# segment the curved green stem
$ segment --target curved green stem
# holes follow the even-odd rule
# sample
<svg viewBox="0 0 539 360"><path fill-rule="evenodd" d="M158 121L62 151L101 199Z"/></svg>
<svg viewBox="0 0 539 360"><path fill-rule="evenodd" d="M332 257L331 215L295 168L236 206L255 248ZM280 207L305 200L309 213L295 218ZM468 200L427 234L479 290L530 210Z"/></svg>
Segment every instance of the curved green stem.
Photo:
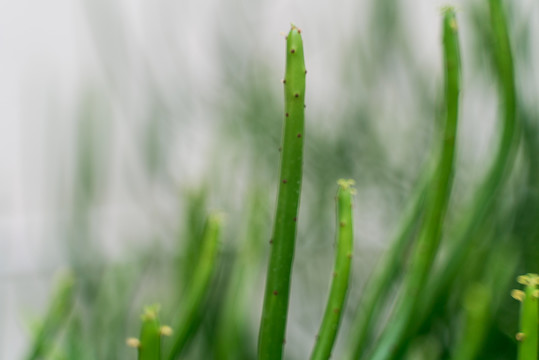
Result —
<svg viewBox="0 0 539 360"><path fill-rule="evenodd" d="M285 116L281 156L280 182L270 257L268 267L263 309L258 342L258 359L281 359L284 345L288 308L291 271L295 248L296 228L302 179L304 125L305 69L301 31L293 25L287 37L286 56L286 69L284 81L285 111Z"/></svg>
<svg viewBox="0 0 539 360"><path fill-rule="evenodd" d="M332 349L337 335L340 324L348 290L351 262L353 251L353 227L352 204L352 198L355 191L352 186L355 183L351 180L338 180L339 188L337 194L337 227L338 231L337 240L337 248L332 283L324 315L313 351L311 358L313 360L325 360L330 358Z"/></svg>
<svg viewBox="0 0 539 360"><path fill-rule="evenodd" d="M536 360L538 356L539 320L539 305L538 301L539 295L539 276L535 274L529 274L518 277L518 282L525 285L525 291L513 290L512 295L515 299L521 301L520 326L520 330L516 336L518 343L518 360Z"/></svg>
<svg viewBox="0 0 539 360"><path fill-rule="evenodd" d="M449 7L444 9L443 24L443 44L444 52L446 117L442 148L437 166L435 178L427 195L427 208L425 214L424 224L412 256L409 269L404 280L403 296L396 308L391 325L382 336L381 340L373 355L372 359L376 360L391 359L406 337L410 326L413 322L418 309L418 300L424 288L441 239L441 226L445 216L452 184L456 136L458 119L458 109L460 86L460 56L455 11Z"/></svg>
<svg viewBox="0 0 539 360"><path fill-rule="evenodd" d="M186 290L186 298L174 323L174 335L172 340L173 344L171 349L168 354L168 359L172 360L178 357L184 348L187 342L196 330L199 324L203 306L209 292L211 283L215 273L219 248L219 241L222 224L222 215L217 213L209 215L205 228L199 257L196 268L193 271L193 276Z"/></svg>
<svg viewBox="0 0 539 360"><path fill-rule="evenodd" d="M431 282L430 291L423 298L423 310L416 322L416 329L427 318L437 302L446 299L446 293L452 286L458 275L459 271L465 262L469 252L478 242L478 232L484 224L490 210L495 206L497 198L510 172L519 139L518 125L516 117L516 97L512 56L505 16L500 0L489 0L492 30L494 41L494 55L497 66L499 97L502 110L502 135L497 148L497 152L492 164L482 182L469 211L465 213L464 220L455 236L454 244L449 251L448 260L440 268Z"/></svg>

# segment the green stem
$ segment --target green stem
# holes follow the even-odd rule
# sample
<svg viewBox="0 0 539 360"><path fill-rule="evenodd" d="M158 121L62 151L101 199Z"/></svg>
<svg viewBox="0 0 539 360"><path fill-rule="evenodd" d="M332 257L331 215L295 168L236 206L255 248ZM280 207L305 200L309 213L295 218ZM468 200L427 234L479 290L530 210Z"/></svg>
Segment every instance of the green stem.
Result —
<svg viewBox="0 0 539 360"><path fill-rule="evenodd" d="M489 318L491 315L491 289L483 284L476 283L471 286L465 296L464 303L466 318L462 333L459 342L456 346L455 354L451 360L473 360L477 358L490 324Z"/></svg>
<svg viewBox="0 0 539 360"><path fill-rule="evenodd" d="M351 262L353 251L353 227L352 204L352 198L355 191L352 186L354 182L351 180L338 180L339 188L337 194L337 207L338 211L337 218L337 248L332 283L324 315L313 351L311 358L313 360L325 360L330 358L332 349L337 335L340 324L348 290Z"/></svg>
<svg viewBox="0 0 539 360"><path fill-rule="evenodd" d="M284 345L288 308L291 271L295 248L296 228L302 179L304 125L305 69L301 31L293 25L287 37L286 56L286 69L284 81L285 115L281 157L280 181L270 257L268 267L265 294L258 343L258 359L281 359Z"/></svg>
<svg viewBox="0 0 539 360"><path fill-rule="evenodd" d="M520 326L520 330L516 336L518 343L518 360L536 360L538 356L539 320L539 307L538 305L539 291L538 287L539 283L539 276L535 274L527 274L518 278L518 282L526 286L524 292L520 290L513 290L512 295L515 299L521 301Z"/></svg>
<svg viewBox="0 0 539 360"><path fill-rule="evenodd" d="M460 270L465 262L469 251L475 247L480 237L476 235L484 224L489 212L495 205L499 194L511 169L519 139L518 125L516 117L516 97L512 56L505 16L501 4L501 0L489 0L492 30L494 41L494 55L497 68L499 95L501 106L503 110L502 118L503 127L502 134L493 163L478 189L470 210L464 214L464 221L454 239L454 245L449 251L448 260L440 268L431 282L430 291L423 296L423 309L416 322L416 329L427 319L437 301L445 301L447 291L452 288Z"/></svg>
<svg viewBox="0 0 539 360"><path fill-rule="evenodd" d="M410 268L404 280L403 296L396 308L391 326L387 329L374 353L373 360L383 360L392 358L408 334L408 329L413 322L418 309L418 300L424 288L442 236L441 227L446 212L452 185L456 135L458 119L458 109L460 86L460 56L455 11L449 7L444 9L443 30L443 39L445 74L445 95L446 117L442 148L435 178L427 196L427 206L424 223L410 263Z"/></svg>
<svg viewBox="0 0 539 360"><path fill-rule="evenodd" d="M158 317L159 305L153 305L145 308L141 317L142 323L140 335L140 340L134 339L128 339L128 345L135 346L138 348L138 360L161 360L161 339L162 335L171 335L171 329L166 326L161 326Z"/></svg>
<svg viewBox="0 0 539 360"><path fill-rule="evenodd" d="M210 289L211 282L214 276L216 268L219 249L219 238L222 225L222 214L212 214L208 218L205 228L201 246L200 255L192 277L191 281L186 290L186 298L175 321L174 329L173 344L171 349L168 353L168 359L172 360L178 357L184 348L187 342L196 330L200 322L200 317L202 309Z"/></svg>

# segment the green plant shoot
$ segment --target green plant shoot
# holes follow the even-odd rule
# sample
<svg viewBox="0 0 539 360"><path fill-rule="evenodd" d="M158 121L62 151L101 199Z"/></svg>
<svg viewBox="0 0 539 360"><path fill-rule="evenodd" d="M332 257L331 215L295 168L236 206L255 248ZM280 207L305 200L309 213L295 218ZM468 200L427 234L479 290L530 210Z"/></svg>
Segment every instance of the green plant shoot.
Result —
<svg viewBox="0 0 539 360"><path fill-rule="evenodd" d="M493 43L493 60L496 65L500 108L502 112L501 119L502 130L494 159L480 185L470 209L465 215L455 237L454 243L447 261L439 268L441 269L433 278L429 292L424 297L425 301L424 310L416 324L421 323L428 315L428 311L434 307L434 303L447 296L446 291L453 286L460 268L462 267L468 254L477 243L477 233L484 224L489 212L496 204L500 192L511 170L515 157L515 151L519 141L518 123L516 115L516 94L512 53L509 38L507 20L500 0L488 0L490 12L490 19Z"/></svg>
<svg viewBox="0 0 539 360"><path fill-rule="evenodd" d="M158 317L159 305L153 305L145 308L143 314L141 315L142 325L140 335L140 339L132 338L127 339L127 344L138 349L138 360L161 360L161 338L163 335L168 336L172 334L172 329L167 326L161 326Z"/></svg>
<svg viewBox="0 0 539 360"><path fill-rule="evenodd" d="M170 360L176 359L181 353L190 337L194 334L200 322L200 318L202 309L211 287L211 283L215 273L219 251L219 241L223 218L222 214L218 213L214 213L209 215L205 228L198 260L197 265L193 271L193 277L187 287L185 302L182 303L178 314L175 318L174 325L175 330L172 342L172 347L167 357Z"/></svg>
<svg viewBox="0 0 539 360"><path fill-rule="evenodd" d="M262 316L259 334L258 349L258 359L281 359L284 345L288 310L291 271L294 255L297 221L302 179L304 130L305 84L306 74L301 30L293 24L286 39L286 68L284 81L285 111L281 152L281 164L277 205L269 259Z"/></svg>
<svg viewBox="0 0 539 360"><path fill-rule="evenodd" d="M464 295L464 300L465 320L459 341L455 347L455 352L451 360L473 360L478 358L478 354L483 343L488 328L491 309L491 288L480 283L474 283Z"/></svg>
<svg viewBox="0 0 539 360"><path fill-rule="evenodd" d="M443 10L443 47L444 51L446 120L443 135L441 151L434 179L427 193L427 206L424 223L420 233L418 241L413 251L410 268L404 280L404 292L400 303L396 308L393 325L387 329L372 359L379 360L392 358L401 346L416 315L419 310L417 300L421 295L424 288L442 236L442 225L447 207L452 184L458 116L458 110L460 86L460 56L456 16L453 8L448 7Z"/></svg>
<svg viewBox="0 0 539 360"><path fill-rule="evenodd" d="M353 249L353 223L352 198L355 193L355 189L353 188L354 180L338 180L339 188L337 194L337 245L332 284L324 315L311 357L312 360L322 360L329 359L338 331L342 317L342 313L345 305L348 289Z"/></svg>

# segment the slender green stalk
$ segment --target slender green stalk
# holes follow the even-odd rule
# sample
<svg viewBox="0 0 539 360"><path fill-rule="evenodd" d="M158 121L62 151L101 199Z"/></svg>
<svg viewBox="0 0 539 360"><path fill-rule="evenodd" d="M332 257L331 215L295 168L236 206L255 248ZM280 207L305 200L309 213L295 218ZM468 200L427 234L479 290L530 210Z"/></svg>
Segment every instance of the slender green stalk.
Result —
<svg viewBox="0 0 539 360"><path fill-rule="evenodd" d="M456 346L455 355L451 358L454 360L473 360L477 358L487 332L490 321L489 321L491 305L491 291L487 286L476 283L471 286L464 299L464 306L466 318L462 333L459 342Z"/></svg>
<svg viewBox="0 0 539 360"><path fill-rule="evenodd" d="M145 308L143 313L141 316L142 323L140 335L140 339L130 338L127 341L127 345L138 348L138 360L161 360L161 338L163 335L167 336L171 335L172 331L170 327L166 326L161 326L158 317L159 305L153 305Z"/></svg>
<svg viewBox="0 0 539 360"><path fill-rule="evenodd" d="M410 268L404 280L404 287L403 296L396 308L391 326L387 329L373 355L374 360L390 359L406 337L408 328L413 321L418 309L418 301L424 288L442 236L441 227L444 219L452 184L456 134L457 130L459 94L460 90L460 56L455 13L453 9L448 7L443 11L443 38L445 77L445 95L446 117L442 148L437 166L435 178L427 195L427 207L425 215L425 221L411 259Z"/></svg>
<svg viewBox="0 0 539 360"><path fill-rule="evenodd" d="M33 342L28 353L24 359L29 360L47 358L49 352L52 348L56 339L69 318L73 308L75 297L75 280L72 274L66 274L60 279L43 322L37 331Z"/></svg>
<svg viewBox="0 0 539 360"><path fill-rule="evenodd" d="M286 41L286 68L284 81L285 114L281 152L281 160L280 181L270 257L268 267L265 294L258 343L258 359L281 359L284 345L288 308L291 271L295 248L296 228L302 179L303 155L304 121L305 77L306 73L304 61L303 44L300 29L292 25Z"/></svg>
<svg viewBox="0 0 539 360"><path fill-rule="evenodd" d="M184 231L180 234L183 245L179 250L181 253L178 259L178 270L179 280L183 285L183 287L178 286L177 291L178 297L184 293L185 287L189 284L192 271L195 267L200 254L202 243L200 240L200 235L203 231L207 218L207 211L208 189L207 183L199 187L188 189L185 192L183 203L185 204L184 210L185 216L183 220L186 225Z"/></svg>
<svg viewBox="0 0 539 360"><path fill-rule="evenodd" d="M518 360L536 360L538 356L539 326L539 305L538 301L539 295L539 276L535 274L529 274L518 277L517 281L525 286L525 290L512 290L512 296L521 302L520 323L520 330L516 336L518 343Z"/></svg>
<svg viewBox="0 0 539 360"><path fill-rule="evenodd" d="M502 133L495 158L480 186L469 211L465 212L464 220L455 236L454 244L449 251L448 259L432 279L430 289L423 297L423 310L416 322L416 328L425 320L438 301L445 301L447 291L452 288L459 272L466 260L469 251L475 246L480 237L476 235L484 224L490 210L496 205L496 201L514 162L515 151L519 140L518 123L516 117L516 97L512 56L505 16L500 0L489 0L491 24L494 41L494 58L497 68L499 95L502 112Z"/></svg>
<svg viewBox="0 0 539 360"><path fill-rule="evenodd" d="M199 258L196 266L193 270L193 275L191 281L186 290L186 295L185 302L181 304L180 310L174 324L174 335L172 341L172 347L167 356L169 360L176 359L180 354L184 348L187 342L196 330L200 322L200 317L202 309L210 289L211 281L213 279L216 268L219 249L219 237L222 225L222 214L211 214L208 218L205 228Z"/></svg>
<svg viewBox="0 0 539 360"><path fill-rule="evenodd" d="M354 184L353 180L341 180L338 181L339 187L337 194L337 248L332 283L324 315L311 357L312 360L325 360L330 358L332 349L337 335L340 324L348 290L350 272L353 249L353 229L352 200L355 190L352 186Z"/></svg>

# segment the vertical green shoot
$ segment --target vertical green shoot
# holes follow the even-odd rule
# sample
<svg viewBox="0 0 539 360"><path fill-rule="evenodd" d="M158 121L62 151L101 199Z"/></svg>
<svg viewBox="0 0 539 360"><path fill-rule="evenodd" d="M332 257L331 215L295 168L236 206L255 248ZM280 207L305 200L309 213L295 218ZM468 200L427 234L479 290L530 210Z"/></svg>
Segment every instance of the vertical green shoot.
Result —
<svg viewBox="0 0 539 360"><path fill-rule="evenodd" d="M441 151L436 170L435 176L427 195L427 205L424 223L420 233L418 241L413 251L409 270L404 280L403 296L396 308L393 319L393 325L384 333L372 359L379 360L392 358L403 342L418 310L418 301L424 288L442 236L442 225L447 207L452 183L454 163L455 146L458 118L458 109L460 86L460 54L458 41L457 24L454 10L449 7L443 10L443 38L445 81L445 94L446 118Z"/></svg>
<svg viewBox="0 0 539 360"><path fill-rule="evenodd" d="M158 317L159 305L145 307L143 314L141 316L142 323L140 335L140 339L132 338L127 339L127 344L138 349L138 360L161 360L161 338L163 335L167 336L171 335L172 331L170 327L166 326L161 326Z"/></svg>
<svg viewBox="0 0 539 360"><path fill-rule="evenodd" d="M292 25L286 40L286 68L284 81L285 111L281 152L281 164L277 205L273 234L271 240L271 252L268 267L264 300L258 343L258 359L281 359L284 345L288 310L291 270L294 256L296 230L302 179L304 126L305 77L306 77L301 30Z"/></svg>
<svg viewBox="0 0 539 360"><path fill-rule="evenodd" d="M519 142L518 124L516 116L516 95L511 45L509 39L507 22L502 5L500 0L488 0L489 4L493 43L493 55L497 70L499 98L500 107L502 112L502 133L493 162L481 183L470 209L465 215L454 241L455 245L450 251L447 262L440 267L441 269L433 279L431 290L424 297L425 305L417 325L427 317L435 302L445 298L447 290L451 288L457 276L459 270L463 265L469 252L477 242L473 240L478 238L477 233L485 223L488 212L495 206L497 198L511 169L514 160L515 150Z"/></svg>
<svg viewBox="0 0 539 360"><path fill-rule="evenodd" d="M353 251L353 229L352 200L355 190L352 186L354 184L353 180L341 180L338 181L339 187L337 194L337 244L336 255L334 267L333 278L325 312L311 357L312 360L324 360L330 358L332 349L337 335L340 324L348 290L351 262Z"/></svg>
<svg viewBox="0 0 539 360"><path fill-rule="evenodd" d="M490 323L489 318L491 315L491 288L482 284L476 283L471 286L468 292L466 292L464 300L464 308L466 317L462 332L459 341L455 347L455 352L451 360L472 360L477 359L485 338Z"/></svg>
<svg viewBox="0 0 539 360"><path fill-rule="evenodd" d="M538 305L539 291L538 287L539 283L539 276L535 274L526 274L528 275L519 276L517 280L519 283L525 286L525 290L512 290L512 296L521 302L520 323L520 329L516 336L518 343L518 360L536 360L538 356L539 320L539 307Z"/></svg>
<svg viewBox="0 0 539 360"><path fill-rule="evenodd" d="M196 266L193 270L193 275L190 282L187 287L184 301L180 306L178 314L175 318L174 325L174 335L172 341L172 347L167 356L169 360L176 359L182 351L190 338L196 330L199 324L203 306L207 297L216 268L219 249L219 241L222 224L222 214L216 213L209 216L205 227L200 252Z"/></svg>

